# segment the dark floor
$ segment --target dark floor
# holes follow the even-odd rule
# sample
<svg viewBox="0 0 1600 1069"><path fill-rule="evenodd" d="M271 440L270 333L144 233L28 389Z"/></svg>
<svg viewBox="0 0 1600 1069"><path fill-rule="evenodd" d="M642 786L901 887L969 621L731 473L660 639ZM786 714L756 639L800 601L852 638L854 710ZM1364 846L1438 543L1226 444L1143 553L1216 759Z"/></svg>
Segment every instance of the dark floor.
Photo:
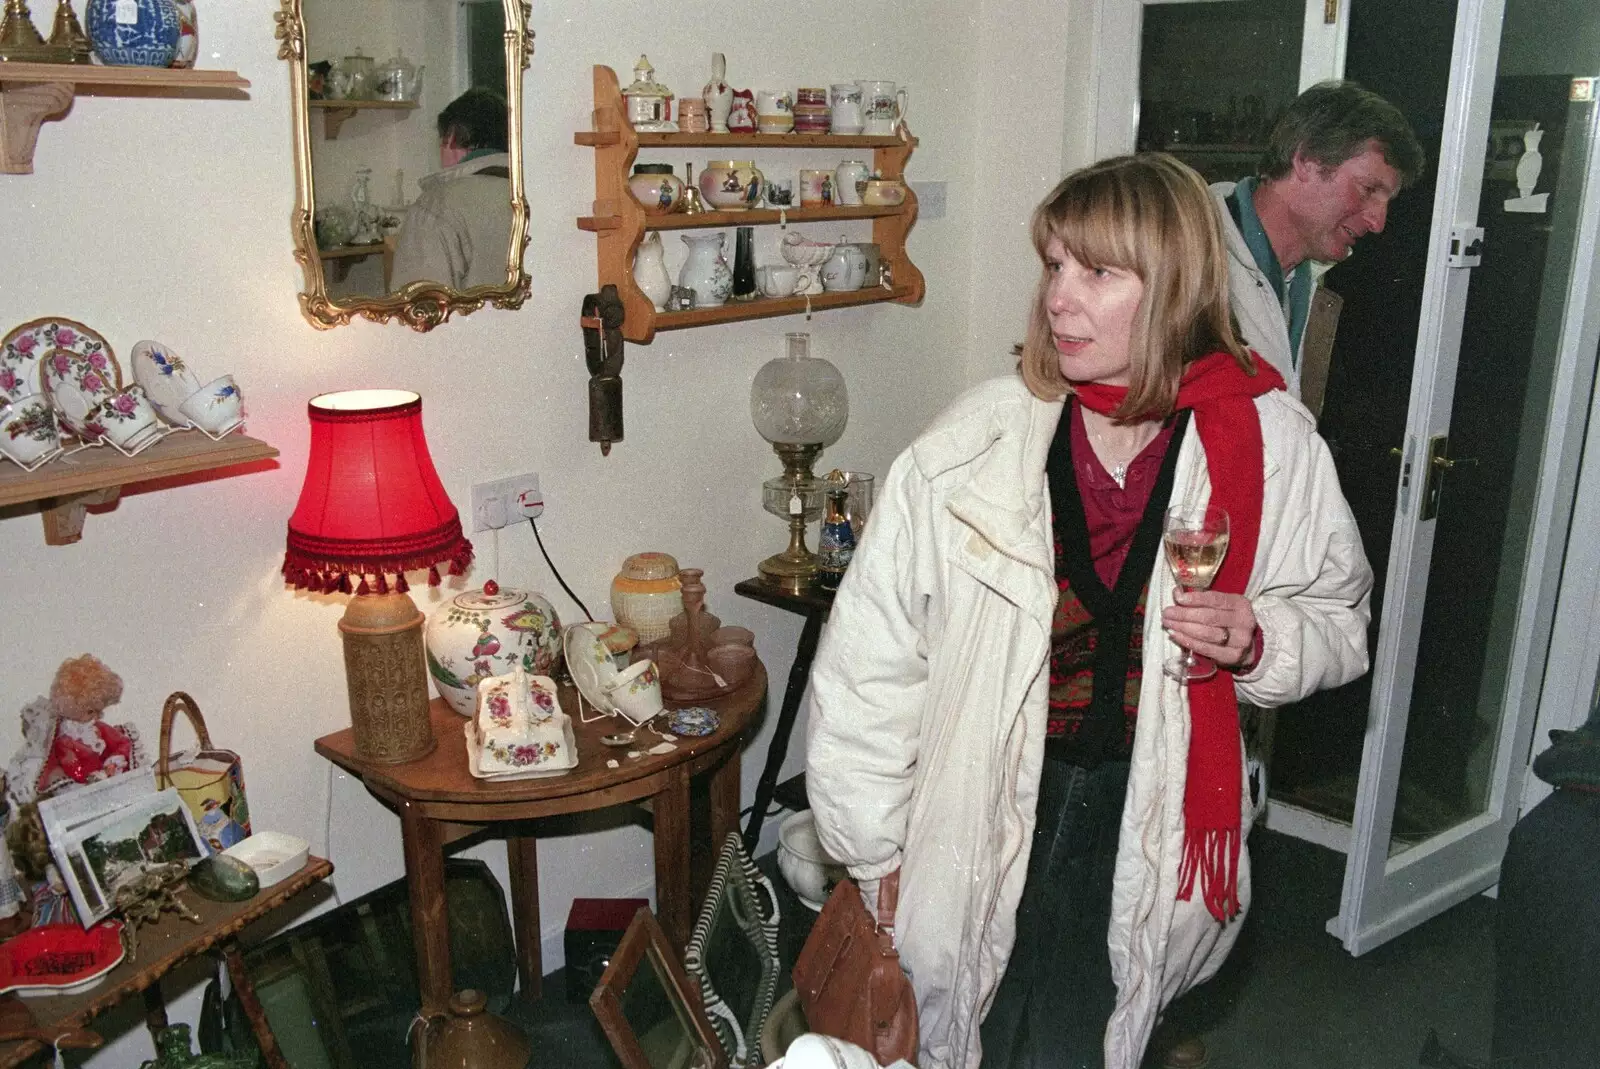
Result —
<svg viewBox="0 0 1600 1069"><path fill-rule="evenodd" d="M1218 976L1173 1007L1167 1026L1205 1037L1213 1069L1410 1069L1417 1066L1430 1029L1435 1030L1446 1051L1468 1065L1487 1064L1492 1014L1493 950L1493 901L1477 897L1360 958L1351 958L1323 927L1337 911L1343 868L1343 855L1260 829L1250 839L1256 900L1237 948ZM534 1036L535 1065L572 1069L612 1069L616 1064L586 1005L562 1001L563 975L547 977L545 1001L513 1014ZM786 975L811 919L774 871L770 854L760 864L773 877L785 913L780 934ZM1148 1066L1160 1064L1153 1053Z"/></svg>

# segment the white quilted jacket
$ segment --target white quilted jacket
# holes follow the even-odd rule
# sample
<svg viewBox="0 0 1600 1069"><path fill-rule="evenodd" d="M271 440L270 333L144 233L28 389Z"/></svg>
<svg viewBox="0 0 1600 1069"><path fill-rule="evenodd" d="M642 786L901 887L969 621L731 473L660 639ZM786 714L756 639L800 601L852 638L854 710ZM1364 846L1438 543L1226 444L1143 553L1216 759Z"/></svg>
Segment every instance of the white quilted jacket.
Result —
<svg viewBox="0 0 1600 1069"><path fill-rule="evenodd" d="M980 384L954 403L894 464L836 601L815 662L808 695L807 787L823 846L862 880L902 870L896 941L916 989L921 1017L921 1069L976 1069L981 1059L979 1027L1010 955L1033 829L1045 730L1049 632L1056 598L1045 460L1063 405L1036 400L1014 374ZM1162 675L1160 662L1176 650L1159 626L1160 608L1173 600L1171 575L1159 559L1125 566L1151 568L1143 687L1116 868L1109 946L1119 997L1106 1034L1106 1069L1135 1069L1163 1005L1217 969L1238 934L1239 920L1220 926L1199 901L1176 901L1189 725L1183 689ZM1365 671L1371 573L1327 450L1302 406L1280 390L1259 399L1266 458L1264 521L1248 592L1266 639L1256 670L1237 679L1240 700L1270 708L1349 681ZM1173 501L1203 502L1210 491L1203 453L1192 425L1180 446ZM1250 894L1248 856L1240 860L1240 898L1247 909Z"/></svg>

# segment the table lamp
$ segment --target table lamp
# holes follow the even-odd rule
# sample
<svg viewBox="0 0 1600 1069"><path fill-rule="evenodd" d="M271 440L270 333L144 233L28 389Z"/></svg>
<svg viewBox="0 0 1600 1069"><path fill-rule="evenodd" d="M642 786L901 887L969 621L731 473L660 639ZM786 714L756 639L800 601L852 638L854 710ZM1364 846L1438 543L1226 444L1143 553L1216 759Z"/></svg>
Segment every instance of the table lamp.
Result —
<svg viewBox="0 0 1600 1069"><path fill-rule="evenodd" d="M812 466L824 448L840 438L848 420L848 396L842 375L829 361L809 356L809 334L799 332L786 334L786 355L772 360L758 370L752 385L750 406L753 424L784 462L784 475L763 482L763 506L769 512L790 521L789 547L759 563L760 576L790 593L801 593L816 581L817 557L804 545L805 526L820 516L824 506L823 483L813 475Z"/></svg>
<svg viewBox="0 0 1600 1069"><path fill-rule="evenodd" d="M423 638L424 617L407 593L406 570L428 568L430 585L440 584L438 564L449 561L449 575L460 575L472 559L472 546L464 537L456 509L441 485L424 438L419 394L397 390L358 390L318 395L308 403L311 437L305 482L289 524L283 575L293 587L324 593L354 593L339 626L342 635L355 751L361 759L381 763L402 763L422 757L433 749Z"/></svg>

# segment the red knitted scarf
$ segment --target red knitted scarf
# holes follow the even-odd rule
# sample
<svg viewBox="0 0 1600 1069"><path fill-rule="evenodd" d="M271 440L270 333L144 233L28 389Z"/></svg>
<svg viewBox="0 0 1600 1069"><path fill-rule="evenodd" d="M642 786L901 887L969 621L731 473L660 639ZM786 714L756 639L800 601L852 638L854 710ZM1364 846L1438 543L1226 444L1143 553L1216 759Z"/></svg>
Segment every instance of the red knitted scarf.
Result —
<svg viewBox="0 0 1600 1069"><path fill-rule="evenodd" d="M1229 551L1210 589L1243 594L1252 569L1260 530L1264 480L1263 437L1253 398L1286 386L1280 374L1253 352L1254 374L1243 371L1231 355L1219 351L1189 363L1182 377L1176 407L1192 409L1211 480L1211 504L1227 509L1230 533ZM1241 844L1241 769L1238 705L1231 674L1221 671L1209 679L1189 684L1191 731L1184 802L1185 833L1177 897L1188 901L1198 875L1203 902L1218 920L1225 922L1238 912L1238 861ZM1126 389L1090 383L1074 387L1082 404L1104 416L1113 413L1125 400Z"/></svg>

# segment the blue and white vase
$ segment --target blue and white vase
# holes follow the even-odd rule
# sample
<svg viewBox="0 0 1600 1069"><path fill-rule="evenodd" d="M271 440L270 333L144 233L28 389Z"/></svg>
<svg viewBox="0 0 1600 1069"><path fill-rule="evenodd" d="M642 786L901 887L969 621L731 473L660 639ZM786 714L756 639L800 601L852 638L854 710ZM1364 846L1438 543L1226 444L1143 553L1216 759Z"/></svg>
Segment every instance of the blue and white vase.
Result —
<svg viewBox="0 0 1600 1069"><path fill-rule="evenodd" d="M89 0L85 14L86 32L96 52L107 65L168 67L176 56L181 30L181 20L174 0Z"/></svg>

